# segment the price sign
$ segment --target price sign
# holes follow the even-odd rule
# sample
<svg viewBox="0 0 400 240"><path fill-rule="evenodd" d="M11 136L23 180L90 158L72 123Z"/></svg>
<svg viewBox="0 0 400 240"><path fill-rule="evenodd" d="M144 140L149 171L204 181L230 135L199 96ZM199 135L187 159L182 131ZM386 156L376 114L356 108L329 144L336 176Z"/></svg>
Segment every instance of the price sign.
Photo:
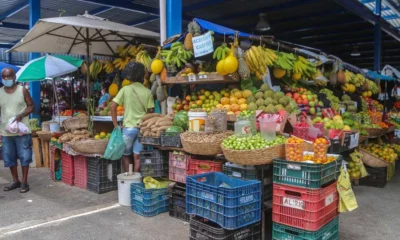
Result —
<svg viewBox="0 0 400 240"><path fill-rule="evenodd" d="M325 206L327 206L331 204L332 202L333 204L334 198L334 193L332 193L332 194L328 196L325 200Z"/></svg>
<svg viewBox="0 0 400 240"><path fill-rule="evenodd" d="M349 138L350 136L350 143L348 148L351 149L352 149L358 146L359 140L359 132L352 134L350 134Z"/></svg>
<svg viewBox="0 0 400 240"><path fill-rule="evenodd" d="M213 52L214 51L212 37L210 32L209 32L197 37L193 37L192 39L194 54L195 57L198 57L206 55Z"/></svg>
<svg viewBox="0 0 400 240"><path fill-rule="evenodd" d="M297 209L304 210L304 201L296 199L285 197L283 197L283 206Z"/></svg>
<svg viewBox="0 0 400 240"><path fill-rule="evenodd" d="M193 82L197 80L196 77L196 75L189 75L188 77L188 81L191 82Z"/></svg>

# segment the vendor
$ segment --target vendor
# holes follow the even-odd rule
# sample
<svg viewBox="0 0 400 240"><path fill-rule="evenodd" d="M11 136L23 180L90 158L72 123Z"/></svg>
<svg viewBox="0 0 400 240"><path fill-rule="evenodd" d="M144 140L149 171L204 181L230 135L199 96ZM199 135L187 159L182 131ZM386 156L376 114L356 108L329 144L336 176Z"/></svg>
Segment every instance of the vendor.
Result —
<svg viewBox="0 0 400 240"><path fill-rule="evenodd" d="M53 103L53 107L54 113L56 116L59 116L61 112L66 111L64 110L70 109L69 99L66 96L65 90L61 88L57 88L56 93L58 100Z"/></svg>
<svg viewBox="0 0 400 240"><path fill-rule="evenodd" d="M107 92L109 88L110 84L108 83L103 83L102 86L101 92L101 96L98 102L98 104L99 108L104 109L107 105L111 98L110 94Z"/></svg>

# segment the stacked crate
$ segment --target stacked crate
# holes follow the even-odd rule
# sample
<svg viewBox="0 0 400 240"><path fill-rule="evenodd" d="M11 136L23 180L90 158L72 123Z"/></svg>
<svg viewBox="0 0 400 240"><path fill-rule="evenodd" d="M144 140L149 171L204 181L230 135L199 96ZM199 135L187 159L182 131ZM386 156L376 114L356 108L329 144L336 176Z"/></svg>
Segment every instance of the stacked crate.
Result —
<svg viewBox="0 0 400 240"><path fill-rule="evenodd" d="M287 160L275 159L273 165L273 213L272 217L273 223L273 239L279 240L290 239L303 239L308 240L321 239L321 235L325 240L338 239L338 208L339 198L337 190L337 182L342 160L341 156L337 156L337 160L326 164L321 164L302 162L298 162Z"/></svg>
<svg viewBox="0 0 400 240"><path fill-rule="evenodd" d="M175 152L169 152L169 179L176 182L182 183L186 184L186 179L190 155L186 154L183 152L177 152L173 151Z"/></svg>
<svg viewBox="0 0 400 240"><path fill-rule="evenodd" d="M131 207L132 211L142 216L147 217L152 217L164 212L167 212L169 208L169 198L167 188L157 189L146 189L143 183L131 183Z"/></svg>
<svg viewBox="0 0 400 240"><path fill-rule="evenodd" d="M383 188L385 187L388 180L390 180L388 172L389 167L383 167L375 168L367 166L365 166L367 173L368 171L368 176L367 176L363 178L359 179L359 185L366 186L374 187Z"/></svg>
<svg viewBox="0 0 400 240"><path fill-rule="evenodd" d="M87 163L87 190L92 191L99 194L117 190L118 186L117 175L121 173L121 161L113 161L98 157L86 157Z"/></svg>
<svg viewBox="0 0 400 240"><path fill-rule="evenodd" d="M190 217L186 212L186 185L181 183L174 183L176 184L172 184L168 187L169 197L169 215L172 217L179 219L183 221L189 222L190 218Z"/></svg>
<svg viewBox="0 0 400 240"><path fill-rule="evenodd" d="M169 173L168 170L168 156L165 152L155 149L153 150L141 151L140 154L140 172L143 178L148 176L153 177L167 177Z"/></svg>
<svg viewBox="0 0 400 240"><path fill-rule="evenodd" d="M63 151L61 151L61 160L62 174L61 178L62 182L68 185L73 186L74 184L74 176L75 178L74 169L74 161L72 156Z"/></svg>
<svg viewBox="0 0 400 240"><path fill-rule="evenodd" d="M75 186L80 188L85 189L87 188L87 164L86 157L82 155L78 155L73 157L74 161L74 174L75 172L74 184Z"/></svg>
<svg viewBox="0 0 400 240"><path fill-rule="evenodd" d="M257 180L243 180L226 176L225 174L218 172L211 172L186 177L186 212L191 215L195 215L190 219L190 239L194 240L213 239L249 239L254 240L261 239L261 226L260 228L262 195L261 182Z"/></svg>

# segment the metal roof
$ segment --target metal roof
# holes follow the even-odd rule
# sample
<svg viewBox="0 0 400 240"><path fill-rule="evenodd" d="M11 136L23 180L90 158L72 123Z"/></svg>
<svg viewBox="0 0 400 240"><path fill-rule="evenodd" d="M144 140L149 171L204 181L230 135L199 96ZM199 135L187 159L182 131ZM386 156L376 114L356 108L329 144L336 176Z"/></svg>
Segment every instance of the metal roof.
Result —
<svg viewBox="0 0 400 240"><path fill-rule="evenodd" d="M183 8L183 30L185 30L189 21L196 17L200 18L235 29L251 33L273 35L276 39L312 47L341 58L345 61L360 67L372 69L374 62L374 27L372 23L376 20L376 16L373 12L375 8L375 0L282 0L276 1L254 0L182 0ZM73 16L79 14L83 14L85 10L92 14L117 22L159 32L159 0L137 0L133 1L121 0L41 0L41 18L63 16ZM382 65L389 64L395 67L400 67L400 14L399 0L382 0L382 16L386 21L382 21ZM0 44L7 43L12 46L28 31L29 13L28 0L1 0L0 5ZM258 14L267 13L266 20L271 24L271 30L264 33L257 33L254 29L259 19ZM354 46L358 46L361 53L361 57L349 57Z"/></svg>

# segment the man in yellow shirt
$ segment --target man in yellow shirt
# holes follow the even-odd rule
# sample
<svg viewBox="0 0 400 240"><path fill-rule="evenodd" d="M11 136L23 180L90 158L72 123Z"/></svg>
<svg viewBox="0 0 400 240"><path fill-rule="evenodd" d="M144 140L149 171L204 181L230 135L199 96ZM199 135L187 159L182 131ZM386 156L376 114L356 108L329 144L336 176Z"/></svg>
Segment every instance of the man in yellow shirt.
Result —
<svg viewBox="0 0 400 240"><path fill-rule="evenodd" d="M145 73L145 68L143 64L136 62L130 62L125 68L122 73L122 78L130 80L131 84L122 88L113 100L111 107L111 113L114 126L116 128L118 127L117 116L117 110L118 105L124 105L125 113L124 111L123 127L122 131L125 144L126 145L123 157L122 156L123 162L124 170L128 171L132 153L133 153L134 163L134 172L139 172L140 168L140 162L139 153L143 150L143 146L138 140L139 130L137 126L141 119L145 114L153 111L154 105L153 97L150 90L142 85L143 84Z"/></svg>

